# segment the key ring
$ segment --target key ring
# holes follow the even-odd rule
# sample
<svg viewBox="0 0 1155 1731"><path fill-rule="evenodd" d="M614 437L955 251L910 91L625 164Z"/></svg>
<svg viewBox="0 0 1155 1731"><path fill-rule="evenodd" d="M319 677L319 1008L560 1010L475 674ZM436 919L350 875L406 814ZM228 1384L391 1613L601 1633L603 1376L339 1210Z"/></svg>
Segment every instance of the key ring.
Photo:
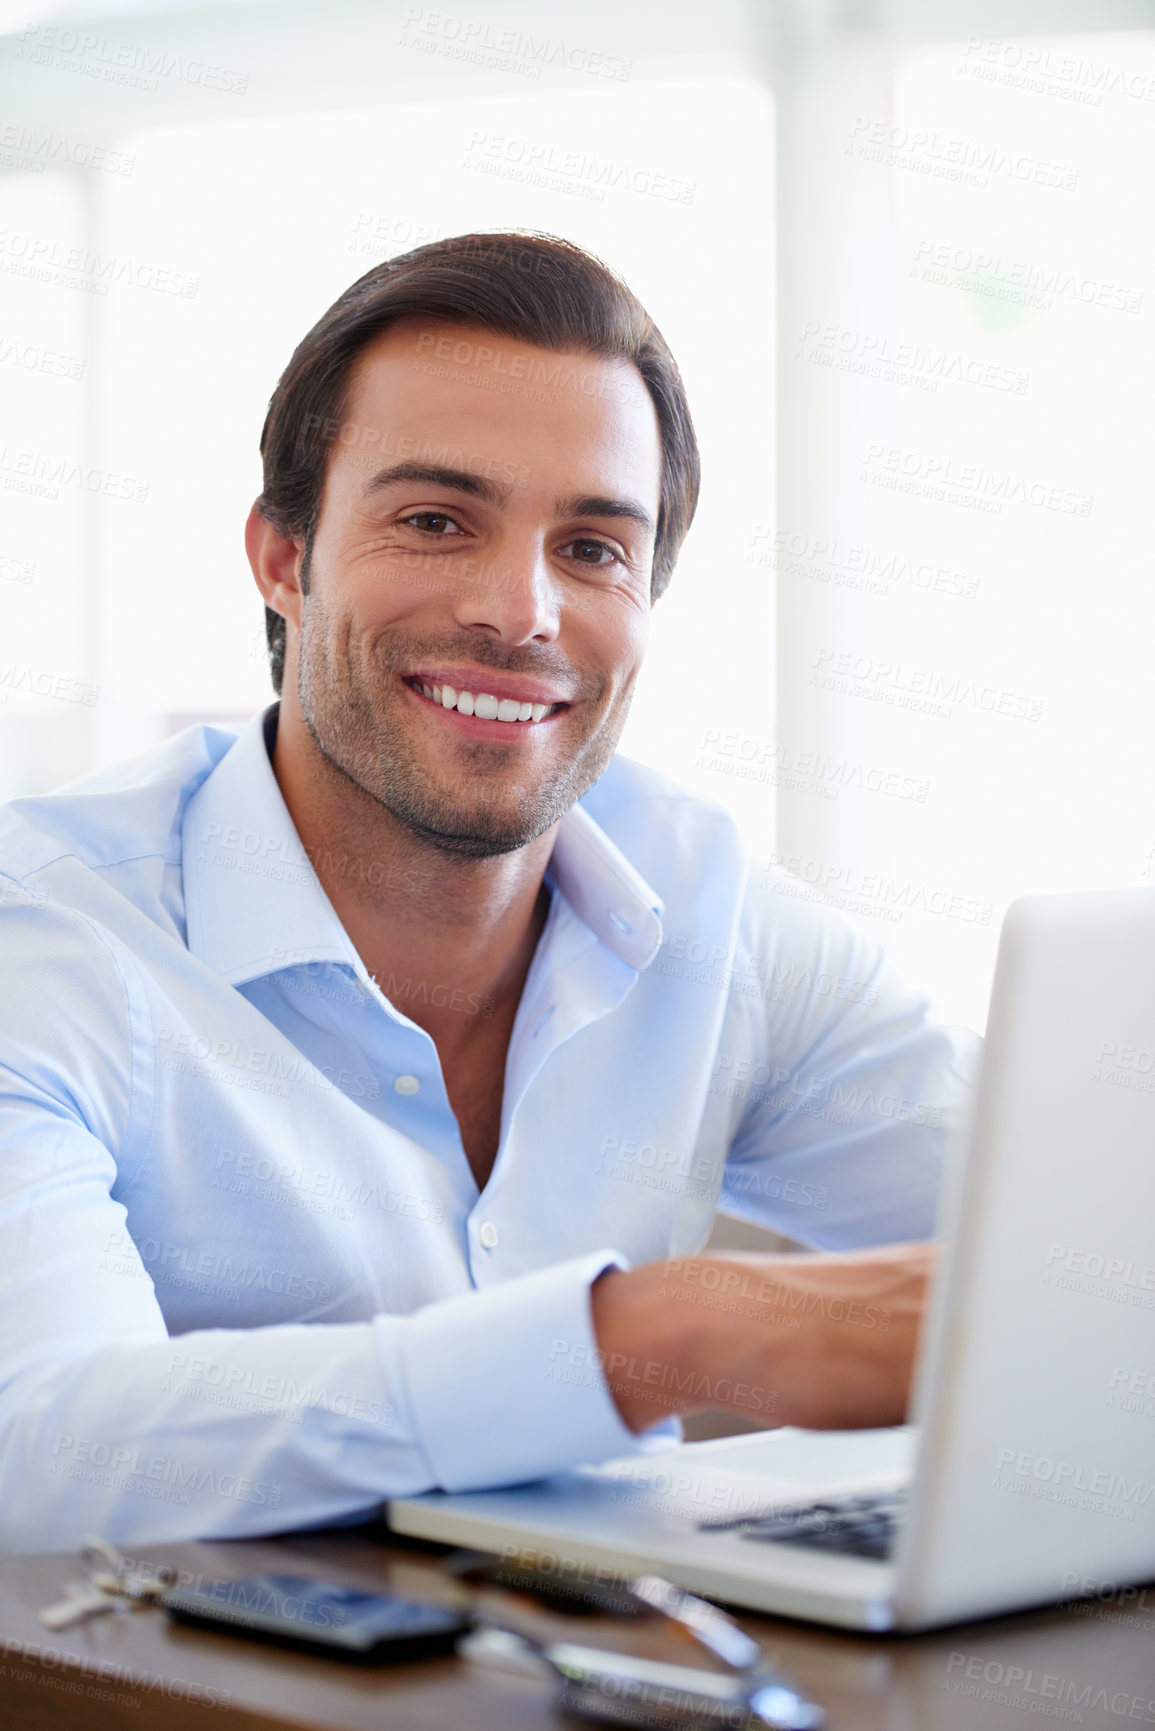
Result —
<svg viewBox="0 0 1155 1731"><path fill-rule="evenodd" d="M169 1565L132 1565L111 1543L99 1536L90 1536L83 1545L81 1563L88 1581L99 1590L115 1598L138 1604L150 1603L159 1599L177 1581L177 1570Z"/></svg>

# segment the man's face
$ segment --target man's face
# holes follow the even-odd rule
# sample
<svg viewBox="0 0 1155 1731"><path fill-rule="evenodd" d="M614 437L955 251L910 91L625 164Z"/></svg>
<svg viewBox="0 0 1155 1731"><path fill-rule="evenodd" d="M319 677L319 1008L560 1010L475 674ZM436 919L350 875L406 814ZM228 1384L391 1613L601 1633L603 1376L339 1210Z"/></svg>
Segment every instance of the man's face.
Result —
<svg viewBox="0 0 1155 1731"><path fill-rule="evenodd" d="M645 384L631 363L541 349L469 326L409 320L390 328L358 358L339 435L331 445L301 616L297 693L303 718L320 753L422 839L448 852L477 857L508 852L544 834L602 774L620 737L648 635L653 531L659 506L661 447L657 418Z"/></svg>

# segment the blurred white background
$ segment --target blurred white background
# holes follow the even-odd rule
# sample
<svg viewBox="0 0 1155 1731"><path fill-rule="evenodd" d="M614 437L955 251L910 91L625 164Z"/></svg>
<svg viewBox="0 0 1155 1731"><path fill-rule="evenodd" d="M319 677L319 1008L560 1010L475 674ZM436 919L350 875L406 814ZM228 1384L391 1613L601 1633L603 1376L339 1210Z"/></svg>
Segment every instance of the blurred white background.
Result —
<svg viewBox="0 0 1155 1731"><path fill-rule="evenodd" d="M261 608L242 553L241 526L259 484L257 441L268 396L295 343L339 292L377 260L465 229L544 228L591 247L622 272L661 326L683 369L704 455L704 500L669 591L656 608L653 648L622 748L734 809L758 862L779 861L869 926L950 1016L983 1026L998 927L1008 900L1027 891L1155 881L1155 775L1150 747L1155 600L1146 532L1155 323L1155 4L766 4L611 4L295 5L249 0L200 8L141 3L116 15L31 1L0 42L0 799L49 789L200 719L241 720L270 700Z"/></svg>

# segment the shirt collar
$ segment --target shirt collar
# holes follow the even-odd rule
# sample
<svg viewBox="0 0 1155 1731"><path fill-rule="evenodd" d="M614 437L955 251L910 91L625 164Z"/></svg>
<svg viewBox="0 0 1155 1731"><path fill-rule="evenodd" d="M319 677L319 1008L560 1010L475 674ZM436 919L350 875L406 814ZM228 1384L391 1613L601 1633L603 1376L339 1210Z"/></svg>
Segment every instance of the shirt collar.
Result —
<svg viewBox="0 0 1155 1731"><path fill-rule="evenodd" d="M221 977L235 985L298 963L322 959L350 963L363 979L367 974L323 890L294 825L272 769L269 750L279 706L274 704L243 728L234 743L187 804L182 827L182 851L188 949Z"/></svg>
<svg viewBox="0 0 1155 1731"><path fill-rule="evenodd" d="M652 962L663 940L662 917L664 902L584 808L578 803L567 812L559 824L548 874L577 914L601 942L629 966L640 971Z"/></svg>
<svg viewBox="0 0 1155 1731"><path fill-rule="evenodd" d="M273 771L269 753L279 706L274 704L250 722L186 805L181 831L187 942L190 952L234 986L296 964L324 960L349 964L360 979L368 973L329 902L293 823ZM629 966L640 970L652 961L662 941L662 900L579 803L561 819L549 867L550 879L598 940Z"/></svg>

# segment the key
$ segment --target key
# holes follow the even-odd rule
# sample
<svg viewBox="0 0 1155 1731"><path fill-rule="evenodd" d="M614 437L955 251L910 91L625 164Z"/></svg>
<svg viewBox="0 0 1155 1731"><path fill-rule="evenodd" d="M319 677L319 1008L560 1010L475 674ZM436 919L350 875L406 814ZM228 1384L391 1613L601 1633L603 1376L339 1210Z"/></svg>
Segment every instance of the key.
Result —
<svg viewBox="0 0 1155 1731"><path fill-rule="evenodd" d="M91 1581L66 1583L64 1598L40 1611L40 1620L50 1629L59 1630L71 1627L89 1618L111 1611L129 1609L129 1602L120 1600Z"/></svg>
<svg viewBox="0 0 1155 1731"><path fill-rule="evenodd" d="M167 1566L129 1568L127 1561L114 1547L100 1539L92 1539L86 1544L82 1557L88 1579L66 1583L64 1598L41 1611L40 1620L51 1629L63 1629L108 1611L128 1611L157 1603L177 1578L177 1571Z"/></svg>

